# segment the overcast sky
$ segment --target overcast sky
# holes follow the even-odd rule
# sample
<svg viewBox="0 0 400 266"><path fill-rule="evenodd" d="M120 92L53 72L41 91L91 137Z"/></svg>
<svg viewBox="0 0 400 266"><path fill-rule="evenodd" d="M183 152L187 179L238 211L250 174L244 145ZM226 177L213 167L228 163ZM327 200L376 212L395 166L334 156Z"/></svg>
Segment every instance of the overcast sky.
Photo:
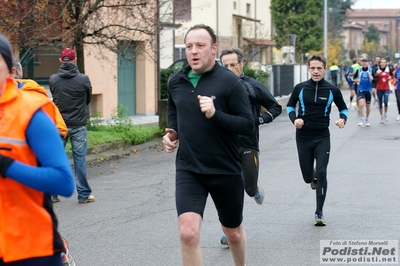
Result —
<svg viewBox="0 0 400 266"><path fill-rule="evenodd" d="M391 8L396 8L400 9L400 0L357 0L355 4L351 7L354 9L366 8L364 9L372 8L380 8L384 9Z"/></svg>

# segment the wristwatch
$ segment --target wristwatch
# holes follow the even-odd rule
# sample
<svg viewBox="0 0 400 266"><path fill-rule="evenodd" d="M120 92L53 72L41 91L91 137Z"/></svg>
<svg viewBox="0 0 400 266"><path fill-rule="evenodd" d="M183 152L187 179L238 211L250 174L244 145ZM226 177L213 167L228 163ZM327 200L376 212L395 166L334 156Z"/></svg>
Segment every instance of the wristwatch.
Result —
<svg viewBox="0 0 400 266"><path fill-rule="evenodd" d="M264 122L264 120L262 116L260 116L259 119L259 124L263 124Z"/></svg>

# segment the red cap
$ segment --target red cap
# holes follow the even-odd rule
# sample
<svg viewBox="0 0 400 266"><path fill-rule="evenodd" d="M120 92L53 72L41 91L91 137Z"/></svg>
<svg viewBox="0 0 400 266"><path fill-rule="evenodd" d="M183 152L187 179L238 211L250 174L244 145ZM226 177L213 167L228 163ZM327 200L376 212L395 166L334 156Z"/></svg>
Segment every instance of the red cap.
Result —
<svg viewBox="0 0 400 266"><path fill-rule="evenodd" d="M76 54L74 50L70 48L67 48L63 50L60 57L62 61L71 61L75 60L76 56Z"/></svg>

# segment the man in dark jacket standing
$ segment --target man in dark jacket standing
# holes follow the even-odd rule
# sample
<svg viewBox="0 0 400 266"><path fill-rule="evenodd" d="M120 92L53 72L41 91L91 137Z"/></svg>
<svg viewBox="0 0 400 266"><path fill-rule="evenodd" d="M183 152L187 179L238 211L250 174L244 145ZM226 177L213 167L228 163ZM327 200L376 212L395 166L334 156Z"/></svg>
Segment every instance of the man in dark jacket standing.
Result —
<svg viewBox="0 0 400 266"><path fill-rule="evenodd" d="M88 183L86 175L87 132L86 126L87 120L87 106L91 100L92 88L91 83L87 75L80 73L76 63L76 53L72 48L67 48L62 51L59 61L60 60L61 65L58 73L51 76L49 80L49 87L55 104L58 108L68 128L68 135L63 139L64 147L70 138L72 149L78 197L78 203L86 203L95 201L95 197L91 194L92 190ZM61 201L57 195L53 195L53 202Z"/></svg>

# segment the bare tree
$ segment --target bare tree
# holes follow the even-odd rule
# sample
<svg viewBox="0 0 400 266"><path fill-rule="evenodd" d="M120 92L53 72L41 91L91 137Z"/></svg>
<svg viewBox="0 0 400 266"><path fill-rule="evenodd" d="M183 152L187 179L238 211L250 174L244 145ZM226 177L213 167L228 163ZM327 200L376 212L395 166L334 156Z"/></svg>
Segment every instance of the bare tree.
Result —
<svg viewBox="0 0 400 266"><path fill-rule="evenodd" d="M134 47L137 53L143 53L155 60L154 50L148 50L148 44L155 40L164 24L159 21L172 16L171 8L161 8L166 5L172 5L172 1L168 0L33 0L27 1L21 0L0 1L0 28L5 35L24 52L33 54L40 46L49 46L58 51L63 47L72 47L76 50L78 60L77 64L80 70L84 72L84 45L90 45L100 47L99 51L106 49L118 54L123 54L125 49ZM160 15L160 9L168 11Z"/></svg>

